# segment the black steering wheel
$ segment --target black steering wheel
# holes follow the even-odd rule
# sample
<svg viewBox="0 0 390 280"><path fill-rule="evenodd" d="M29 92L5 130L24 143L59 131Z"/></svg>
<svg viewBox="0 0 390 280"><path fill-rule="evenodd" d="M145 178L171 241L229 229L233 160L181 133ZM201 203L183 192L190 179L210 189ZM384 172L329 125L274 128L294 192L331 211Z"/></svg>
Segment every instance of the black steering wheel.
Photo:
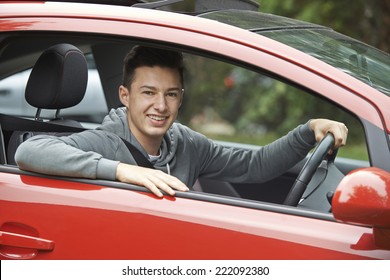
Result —
<svg viewBox="0 0 390 280"><path fill-rule="evenodd" d="M312 154L307 161L303 167L301 171L295 181L283 204L291 206L297 206L305 191L309 183L322 161L328 156L328 161L334 161L338 150L334 150L332 154L328 155L329 150L334 146L334 138L332 134L328 133L321 141L316 147Z"/></svg>

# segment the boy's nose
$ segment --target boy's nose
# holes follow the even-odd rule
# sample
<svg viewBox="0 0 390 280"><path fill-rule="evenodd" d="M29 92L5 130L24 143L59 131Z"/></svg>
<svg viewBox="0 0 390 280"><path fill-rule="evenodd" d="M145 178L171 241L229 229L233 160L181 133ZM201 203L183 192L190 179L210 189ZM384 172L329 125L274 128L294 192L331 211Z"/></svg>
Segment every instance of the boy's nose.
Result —
<svg viewBox="0 0 390 280"><path fill-rule="evenodd" d="M160 94L162 93L156 95L156 99L154 103L155 109L159 110L160 111L164 111L166 109L167 105L166 99L164 95L164 94Z"/></svg>

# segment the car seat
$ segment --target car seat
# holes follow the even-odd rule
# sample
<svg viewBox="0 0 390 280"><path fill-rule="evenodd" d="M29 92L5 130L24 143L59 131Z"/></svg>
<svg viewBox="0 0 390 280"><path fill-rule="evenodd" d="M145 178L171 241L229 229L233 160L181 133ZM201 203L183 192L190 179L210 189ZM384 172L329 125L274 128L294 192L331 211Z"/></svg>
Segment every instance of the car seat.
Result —
<svg viewBox="0 0 390 280"><path fill-rule="evenodd" d="M64 119L60 117L60 110L74 106L81 102L85 94L88 80L88 69L86 60L83 53L76 47L70 44L63 43L55 45L47 49L40 55L31 72L27 84L25 94L26 101L31 105L37 108L35 119L30 125L33 126L35 122L45 122L40 116L42 109L55 110L55 116L48 122L59 124L64 126L64 132L67 132L66 127L83 127L79 122L72 120ZM17 126L10 138L7 149L7 158L9 164L15 164L14 156L18 146L23 142L34 135L45 133L45 131L18 131Z"/></svg>

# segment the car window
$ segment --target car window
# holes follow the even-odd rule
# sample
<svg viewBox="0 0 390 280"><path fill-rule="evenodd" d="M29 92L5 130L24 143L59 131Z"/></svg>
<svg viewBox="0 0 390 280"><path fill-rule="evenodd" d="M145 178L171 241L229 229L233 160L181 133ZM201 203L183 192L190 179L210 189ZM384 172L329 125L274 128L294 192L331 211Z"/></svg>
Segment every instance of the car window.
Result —
<svg viewBox="0 0 390 280"><path fill-rule="evenodd" d="M179 121L202 133L216 140L256 145L264 145L282 136L299 124L304 123L313 118L326 118L333 119L346 123L349 128L349 134L348 145L339 150L340 155L361 160L368 160L368 156L363 129L359 121L349 113L327 101L296 87L262 74L228 63L199 56L186 54L185 58L187 67L184 102L179 115Z"/></svg>
<svg viewBox="0 0 390 280"><path fill-rule="evenodd" d="M368 158L363 128L355 117L329 101L286 82L269 76L254 68L248 68L229 58L214 55L193 49L189 51L180 46L169 45L169 47L184 52L186 71L184 100L179 112L177 121L227 146L251 148L265 145L278 138L297 126L313 118L327 118L346 123L349 128L349 136L348 145L339 150L338 157L361 161L365 164L344 164L344 174L355 168L368 165ZM137 43L127 38L89 38L85 35L81 42L75 41L77 46L84 46L88 45L93 54L85 54L89 64L89 81L86 96L78 106L61 111L61 115L78 121L99 123L107 113L106 97L112 108L120 106L117 92L118 86L121 82L123 57ZM293 174L289 174L288 183L284 177L278 181L270 181L261 186L243 183L226 185L225 182L205 182L202 177L201 191L222 195L281 204L286 194L301 168L298 166ZM24 87L17 95L12 93L8 107L0 102L0 113L33 117L35 113L34 107L27 111L28 105L24 100ZM12 75L2 81L24 78L19 84L26 85L29 70ZM53 42L74 41L62 35ZM52 117L54 112L45 112L47 117ZM167 47L167 43L162 42L160 47ZM104 94L101 83L106 90ZM12 81L12 85L18 84ZM6 88L3 84L2 89Z"/></svg>
<svg viewBox="0 0 390 280"><path fill-rule="evenodd" d="M86 54L86 58L88 65L88 82L85 96L79 104L73 107L61 110L61 116L83 122L100 123L108 111L99 75L92 54ZM24 97L26 85L28 80L31 69L27 69L0 80L0 113L28 117L34 117L37 109L28 104ZM48 119L53 118L55 112L51 110L47 110L42 112L41 116Z"/></svg>
<svg viewBox="0 0 390 280"><path fill-rule="evenodd" d="M294 47L323 61L360 80L365 83L389 96L390 76L389 70L390 56L384 53L367 45L330 30L326 29L314 30L310 32L298 30L278 31L268 31L261 34Z"/></svg>
<svg viewBox="0 0 390 280"><path fill-rule="evenodd" d="M319 59L331 65L373 87L387 95L390 95L390 75L389 70L390 56L382 51L332 30L330 28L306 22L278 16L265 14L261 14L260 17L258 12L226 10L228 11L217 11L206 13L199 16L212 19L243 28L270 38L283 43Z"/></svg>

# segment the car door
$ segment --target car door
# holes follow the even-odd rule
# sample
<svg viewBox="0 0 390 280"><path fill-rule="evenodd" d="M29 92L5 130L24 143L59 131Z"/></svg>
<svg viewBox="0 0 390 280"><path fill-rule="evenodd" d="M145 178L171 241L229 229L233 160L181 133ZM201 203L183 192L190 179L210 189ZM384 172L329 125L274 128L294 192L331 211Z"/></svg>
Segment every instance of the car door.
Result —
<svg viewBox="0 0 390 280"><path fill-rule="evenodd" d="M106 183L112 187L98 185L88 180L66 180L33 176L19 172L7 174L3 168L1 194L1 225L2 236L0 254L2 259L254 259L345 259L382 258L388 256L388 251L373 250L366 236L371 236L371 229L334 222L330 215L303 213L294 209L287 210L273 205L264 205L197 193L180 194L176 197L166 197L159 199L139 188L116 183Z"/></svg>

